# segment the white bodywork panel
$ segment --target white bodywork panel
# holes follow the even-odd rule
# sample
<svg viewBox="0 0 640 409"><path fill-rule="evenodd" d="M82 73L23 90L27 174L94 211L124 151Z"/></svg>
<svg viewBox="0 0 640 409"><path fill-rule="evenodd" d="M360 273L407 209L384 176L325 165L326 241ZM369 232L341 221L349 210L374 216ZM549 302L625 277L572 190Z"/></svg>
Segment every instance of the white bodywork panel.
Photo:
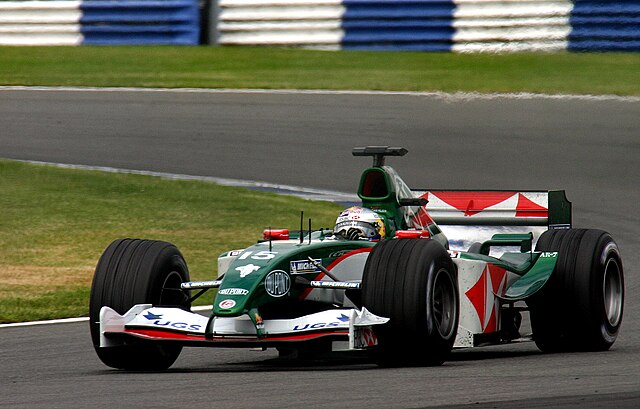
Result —
<svg viewBox="0 0 640 409"><path fill-rule="evenodd" d="M346 254L338 259L327 268L338 278L342 281L361 281L364 268L370 249L359 249ZM315 288L305 293L303 297L307 300L337 305L342 305L345 301L344 290L322 289ZM328 277L322 272L314 280L327 281L333 281Z"/></svg>
<svg viewBox="0 0 640 409"><path fill-rule="evenodd" d="M482 261L461 259L457 252L450 252L453 261L458 269L458 279L460 303L459 308L459 322L458 331L454 347L474 347L474 334L492 333L500 330L500 316L501 302L497 296L503 295L510 285L520 277L514 273Z"/></svg>
<svg viewBox="0 0 640 409"><path fill-rule="evenodd" d="M217 274L216 278L220 278L228 271L229 267L234 260L245 250L243 248L238 250L232 250L225 253L218 257L217 264L218 265Z"/></svg>

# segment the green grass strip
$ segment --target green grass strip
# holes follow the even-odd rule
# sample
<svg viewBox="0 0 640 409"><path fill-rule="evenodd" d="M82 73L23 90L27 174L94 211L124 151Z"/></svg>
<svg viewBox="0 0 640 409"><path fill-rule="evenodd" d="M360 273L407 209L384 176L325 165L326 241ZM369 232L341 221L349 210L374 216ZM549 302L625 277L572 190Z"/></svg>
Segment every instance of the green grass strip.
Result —
<svg viewBox="0 0 640 409"><path fill-rule="evenodd" d="M136 47L0 47L0 85L146 87L173 87L370 90L471 92L523 92L544 93L640 95L640 53L567 53L463 54L448 53L325 51L273 48L227 47L182 47L160 46Z"/></svg>
<svg viewBox="0 0 640 409"><path fill-rule="evenodd" d="M88 296L94 269L100 255L112 240L123 237L157 239L172 242L181 250L187 261L193 280L214 279L216 272L218 255L227 250L244 248L260 238L265 227L296 229L299 224L300 211L304 209L305 217L311 217L315 227L332 227L341 206L332 203L311 201L245 189L220 186L206 182L165 180L158 177L65 169L0 160L0 215L0 323L80 316L88 315ZM201 298L202 303L212 303L212 295Z"/></svg>

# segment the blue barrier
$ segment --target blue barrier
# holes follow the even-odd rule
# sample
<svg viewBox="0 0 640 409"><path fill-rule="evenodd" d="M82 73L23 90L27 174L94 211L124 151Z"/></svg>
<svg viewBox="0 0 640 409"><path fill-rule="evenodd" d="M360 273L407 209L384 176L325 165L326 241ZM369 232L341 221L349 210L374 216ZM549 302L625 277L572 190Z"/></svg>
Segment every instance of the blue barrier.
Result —
<svg viewBox="0 0 640 409"><path fill-rule="evenodd" d="M394 28L409 29L416 29L437 28L441 29L448 28L452 28L452 19L413 19L391 20L379 20L355 19L342 22L342 27L346 29L371 29L372 27L376 27L380 29Z"/></svg>
<svg viewBox="0 0 640 409"><path fill-rule="evenodd" d="M569 50L578 51L640 51L640 1L629 0L604 2L600 1L586 1L576 0L571 14L570 21L572 29L569 35Z"/></svg>
<svg viewBox="0 0 640 409"><path fill-rule="evenodd" d="M411 44L409 43L401 44L361 44L357 45L345 44L341 48L345 50L376 51L413 51L436 52L447 52L451 51L451 43L449 42L443 43L432 42L428 43Z"/></svg>
<svg viewBox="0 0 640 409"><path fill-rule="evenodd" d="M171 0L163 1L149 0L127 1L104 1L91 0L82 2L80 8L82 13L80 30L84 37L83 44L100 45L149 44L197 45L199 41L200 23L199 5L198 0Z"/></svg>
<svg viewBox="0 0 640 409"><path fill-rule="evenodd" d="M344 0L345 11L342 20L341 26L344 31L344 35L341 48L348 49L377 50L446 51L450 51L455 30L453 28L453 14L456 7L453 1L423 0Z"/></svg>

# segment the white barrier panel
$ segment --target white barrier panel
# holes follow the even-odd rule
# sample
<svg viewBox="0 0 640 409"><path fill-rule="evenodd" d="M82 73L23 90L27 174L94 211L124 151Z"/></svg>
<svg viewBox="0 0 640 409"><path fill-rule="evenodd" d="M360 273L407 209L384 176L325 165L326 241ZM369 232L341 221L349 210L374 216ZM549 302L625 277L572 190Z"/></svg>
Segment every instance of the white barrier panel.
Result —
<svg viewBox="0 0 640 409"><path fill-rule="evenodd" d="M456 9L453 14L455 19L474 18L488 19L497 17L502 18L539 17L552 17L557 16L564 17L568 17L574 7L572 1L553 1L547 0L525 1L513 0L509 1L475 0L452 0L456 5Z"/></svg>
<svg viewBox="0 0 640 409"><path fill-rule="evenodd" d="M272 31L274 32L295 30L296 31L340 30L340 24L338 20L329 20L327 21L296 21L274 22L222 22L218 25L220 31L228 32L257 31Z"/></svg>
<svg viewBox="0 0 640 409"><path fill-rule="evenodd" d="M530 51L557 51L566 49L568 45L568 37L571 31L569 19L573 6L572 1L550 1L544 0L528 1L453 0L457 5L454 15L454 26L456 30L453 39L452 51L459 52L507 52Z"/></svg>
<svg viewBox="0 0 640 409"><path fill-rule="evenodd" d="M345 35L341 27L341 20L346 8L337 0L220 0L219 4L220 10L218 18L218 43L228 45L278 45L315 47L332 46L337 48Z"/></svg>
<svg viewBox="0 0 640 409"><path fill-rule="evenodd" d="M222 9L219 17L221 21L280 21L303 20L322 20L331 19L340 20L345 11L344 7L337 6L309 7L268 7L250 8L246 9L242 8L238 8Z"/></svg>
<svg viewBox="0 0 640 409"><path fill-rule="evenodd" d="M297 32L278 32L280 33L255 31L251 33L225 34L221 36L221 43L229 45L298 45L313 45L338 44L341 40L343 36L342 31L339 30L334 32L328 31L319 31L315 32L311 31Z"/></svg>
<svg viewBox="0 0 640 409"><path fill-rule="evenodd" d="M80 1L0 1L0 45L78 45L82 43L83 37L80 32Z"/></svg>
<svg viewBox="0 0 640 409"><path fill-rule="evenodd" d="M0 1L0 24L36 24L79 23L81 15L80 6L80 1L26 1L22 2L4 1Z"/></svg>
<svg viewBox="0 0 640 409"><path fill-rule="evenodd" d="M251 8L275 6L306 6L311 5L315 6L322 5L342 5L342 0L219 0L219 6L227 8L239 7L240 8Z"/></svg>

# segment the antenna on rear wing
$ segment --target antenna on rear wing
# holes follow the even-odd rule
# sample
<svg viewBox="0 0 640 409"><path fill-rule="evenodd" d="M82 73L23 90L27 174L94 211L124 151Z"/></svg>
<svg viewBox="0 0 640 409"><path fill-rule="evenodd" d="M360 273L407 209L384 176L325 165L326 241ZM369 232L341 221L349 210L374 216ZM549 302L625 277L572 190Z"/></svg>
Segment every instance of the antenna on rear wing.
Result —
<svg viewBox="0 0 640 409"><path fill-rule="evenodd" d="M403 156L407 154L408 150L402 147L376 146L369 146L365 147L357 147L353 148L352 152L353 156L373 156L373 167L380 167L384 166L385 160L385 156Z"/></svg>

